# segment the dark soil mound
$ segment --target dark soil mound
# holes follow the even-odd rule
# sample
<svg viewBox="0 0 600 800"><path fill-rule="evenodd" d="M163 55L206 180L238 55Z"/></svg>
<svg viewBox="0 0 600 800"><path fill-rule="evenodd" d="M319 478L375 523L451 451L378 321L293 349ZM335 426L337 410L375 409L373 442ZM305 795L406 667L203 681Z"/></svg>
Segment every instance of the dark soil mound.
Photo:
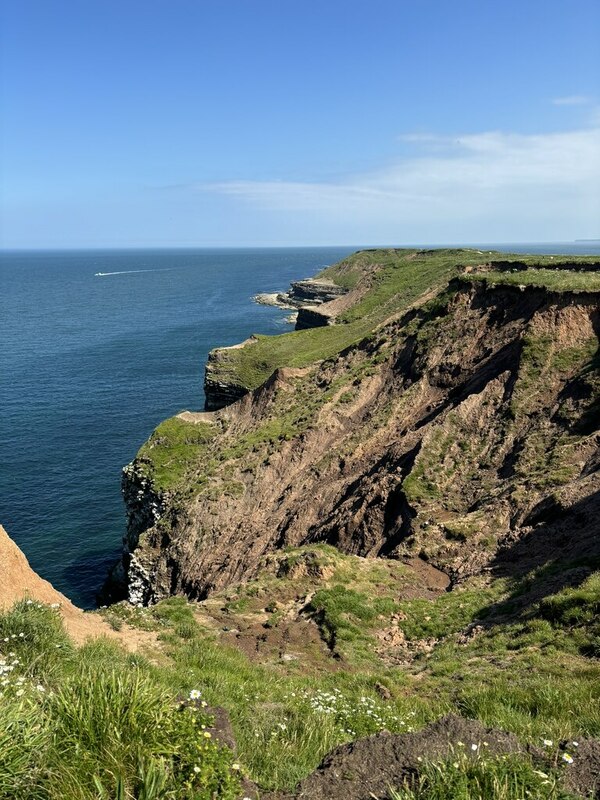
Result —
<svg viewBox="0 0 600 800"><path fill-rule="evenodd" d="M463 751L468 755L475 756L480 748L490 753L501 754L519 752L523 750L515 735L486 728L476 721L454 716L447 716L418 733L395 735L383 732L337 748L326 757L317 770L300 783L294 796L297 800L368 800L389 798L389 789L417 777L422 763L427 760L443 760L456 751ZM285 795L266 795L265 800L284 800Z"/></svg>
<svg viewBox="0 0 600 800"><path fill-rule="evenodd" d="M600 800L600 741L592 739L579 742L578 748L567 746L568 751L574 759L574 763L568 768L564 783L566 789L576 794L595 800Z"/></svg>
<svg viewBox="0 0 600 800"><path fill-rule="evenodd" d="M475 758L480 751L492 755L527 752L537 761L543 761L548 757L545 752L523 747L513 734L484 727L480 722L451 715L432 724L418 733L395 735L384 732L336 748L323 761L317 770L299 784L294 794L260 793L261 800L389 800L391 789L418 778L422 764L427 761L443 761L458 751ZM565 769L565 789L587 799L600 800L600 740L580 741L579 747L569 747L575 761Z"/></svg>

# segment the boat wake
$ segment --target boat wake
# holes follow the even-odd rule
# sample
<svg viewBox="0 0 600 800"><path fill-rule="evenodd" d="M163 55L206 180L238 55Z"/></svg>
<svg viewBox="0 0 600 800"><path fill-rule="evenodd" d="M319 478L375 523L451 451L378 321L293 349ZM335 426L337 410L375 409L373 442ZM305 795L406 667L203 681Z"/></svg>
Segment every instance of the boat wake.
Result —
<svg viewBox="0 0 600 800"><path fill-rule="evenodd" d="M171 271L172 268L161 268L159 269L137 270L118 271L110 272L99 272L94 274L95 277L104 277L109 276L130 274L139 273L148 273L160 271Z"/></svg>

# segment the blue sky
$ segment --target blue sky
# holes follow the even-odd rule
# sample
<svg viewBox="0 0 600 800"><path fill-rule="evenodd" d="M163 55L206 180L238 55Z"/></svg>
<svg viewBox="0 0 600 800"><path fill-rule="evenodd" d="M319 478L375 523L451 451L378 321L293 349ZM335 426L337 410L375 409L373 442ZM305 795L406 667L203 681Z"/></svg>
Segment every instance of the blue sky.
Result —
<svg viewBox="0 0 600 800"><path fill-rule="evenodd" d="M5 0L2 15L2 246L7 247L212 246L554 241L600 236L600 4L595 0L319 0Z"/></svg>

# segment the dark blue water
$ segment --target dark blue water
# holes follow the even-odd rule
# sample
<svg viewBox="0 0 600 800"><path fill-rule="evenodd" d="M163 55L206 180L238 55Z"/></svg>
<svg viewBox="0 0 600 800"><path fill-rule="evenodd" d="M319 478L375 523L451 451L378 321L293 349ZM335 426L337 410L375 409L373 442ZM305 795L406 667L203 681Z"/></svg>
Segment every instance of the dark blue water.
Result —
<svg viewBox="0 0 600 800"><path fill-rule="evenodd" d="M28 252L0 254L0 520L28 557L34 569L80 605L91 607L108 569L118 555L124 527L124 513L120 495L120 471L159 422L185 408L198 410L203 408L202 380L205 358L212 347L237 343L255 332L275 334L287 330L282 310L252 304L251 295L286 288L291 280L312 275L324 265L336 262L354 249L341 247L261 250ZM536 247L515 245L504 249L544 252L600 253L598 245Z"/></svg>
<svg viewBox="0 0 600 800"><path fill-rule="evenodd" d="M90 607L111 563L117 557L124 528L124 512L120 495L120 471L160 421L184 409L202 409L204 401L202 386L204 363L209 349L242 341L254 332L277 333L291 329L284 321L287 312L251 303L252 294L286 288L291 280L309 276L322 266L340 260L351 248L275 250L4 253L0 259L0 521L23 550L36 570L77 603ZM97 272L122 274L94 276Z"/></svg>

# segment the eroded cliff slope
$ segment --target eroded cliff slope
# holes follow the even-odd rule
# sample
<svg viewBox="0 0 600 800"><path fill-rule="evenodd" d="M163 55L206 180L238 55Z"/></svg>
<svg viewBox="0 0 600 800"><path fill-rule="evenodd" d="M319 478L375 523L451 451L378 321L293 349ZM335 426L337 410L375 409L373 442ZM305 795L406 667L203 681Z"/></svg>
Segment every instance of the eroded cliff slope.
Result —
<svg viewBox="0 0 600 800"><path fill-rule="evenodd" d="M569 264L549 258L503 256L464 251L372 251L358 254L329 271L362 289L333 325L276 337L262 337L228 354L226 370L248 393L234 404L213 413L185 413L160 425L124 472L124 491L129 523L121 575L129 600L148 604L175 592L201 599L214 590L253 576L266 552L284 547L324 541L350 554L401 559L421 558L447 573L453 582L511 560L526 574L541 547L547 564L568 545L571 559L598 554L600 497L600 363L597 356L600 325L600 277L592 258Z"/></svg>

